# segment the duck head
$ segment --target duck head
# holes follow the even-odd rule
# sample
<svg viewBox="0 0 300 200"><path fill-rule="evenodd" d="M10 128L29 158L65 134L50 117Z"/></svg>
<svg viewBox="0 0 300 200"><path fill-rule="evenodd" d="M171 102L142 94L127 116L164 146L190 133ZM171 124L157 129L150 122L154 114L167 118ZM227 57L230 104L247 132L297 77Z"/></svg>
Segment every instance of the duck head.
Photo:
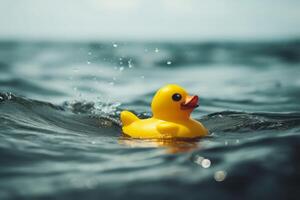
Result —
<svg viewBox="0 0 300 200"><path fill-rule="evenodd" d="M153 117L164 120L185 120L190 118L190 115L193 110L197 107L198 107L198 96L190 96L183 88L179 86L174 84L170 84L165 86L158 90L153 99L151 105L152 110L153 114Z"/></svg>

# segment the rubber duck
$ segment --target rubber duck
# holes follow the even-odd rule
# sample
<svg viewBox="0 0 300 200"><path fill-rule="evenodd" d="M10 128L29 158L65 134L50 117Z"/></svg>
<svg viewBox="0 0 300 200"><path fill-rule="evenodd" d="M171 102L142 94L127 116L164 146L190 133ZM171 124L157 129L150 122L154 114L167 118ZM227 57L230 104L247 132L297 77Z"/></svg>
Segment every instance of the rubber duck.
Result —
<svg viewBox="0 0 300 200"><path fill-rule="evenodd" d="M133 138L147 139L156 138L158 139L163 138L197 138L205 136L208 134L208 130L199 122L191 118L190 116L192 112L198 105L198 95L191 96L181 87L177 85L173 84L169 84L159 89L154 96L152 100L151 107L153 115L151 118L145 119L139 119L136 115L131 112L127 111L122 111L120 115L122 123L122 129L125 134Z"/></svg>

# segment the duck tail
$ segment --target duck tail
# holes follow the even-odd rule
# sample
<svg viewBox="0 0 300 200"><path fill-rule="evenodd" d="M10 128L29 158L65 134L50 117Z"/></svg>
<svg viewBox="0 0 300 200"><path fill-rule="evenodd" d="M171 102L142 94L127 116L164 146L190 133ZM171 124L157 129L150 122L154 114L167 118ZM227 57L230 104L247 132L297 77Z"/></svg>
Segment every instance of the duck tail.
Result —
<svg viewBox="0 0 300 200"><path fill-rule="evenodd" d="M128 111L122 111L120 116L123 126L127 126L136 121L140 119L134 114Z"/></svg>

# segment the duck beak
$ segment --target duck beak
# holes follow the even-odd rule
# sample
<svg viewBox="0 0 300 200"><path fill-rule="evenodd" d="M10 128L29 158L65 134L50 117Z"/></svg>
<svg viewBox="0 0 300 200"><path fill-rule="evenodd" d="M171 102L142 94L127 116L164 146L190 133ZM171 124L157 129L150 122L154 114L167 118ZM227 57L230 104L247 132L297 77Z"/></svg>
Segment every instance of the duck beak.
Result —
<svg viewBox="0 0 300 200"><path fill-rule="evenodd" d="M188 96L186 97L186 101L181 104L181 108L185 110L189 109L193 109L199 106L198 103L198 101L199 99L197 95L193 96Z"/></svg>

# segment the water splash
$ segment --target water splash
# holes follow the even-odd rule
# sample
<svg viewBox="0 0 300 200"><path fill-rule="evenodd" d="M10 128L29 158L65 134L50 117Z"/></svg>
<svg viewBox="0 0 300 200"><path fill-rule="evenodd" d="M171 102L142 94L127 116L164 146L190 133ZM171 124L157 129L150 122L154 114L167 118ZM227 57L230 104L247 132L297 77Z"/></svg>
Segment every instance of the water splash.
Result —
<svg viewBox="0 0 300 200"><path fill-rule="evenodd" d="M112 103L108 102L107 103L99 102L95 102L94 106L94 110L92 112L93 114L100 115L113 115L117 114L118 109L121 104L120 102L116 102Z"/></svg>

